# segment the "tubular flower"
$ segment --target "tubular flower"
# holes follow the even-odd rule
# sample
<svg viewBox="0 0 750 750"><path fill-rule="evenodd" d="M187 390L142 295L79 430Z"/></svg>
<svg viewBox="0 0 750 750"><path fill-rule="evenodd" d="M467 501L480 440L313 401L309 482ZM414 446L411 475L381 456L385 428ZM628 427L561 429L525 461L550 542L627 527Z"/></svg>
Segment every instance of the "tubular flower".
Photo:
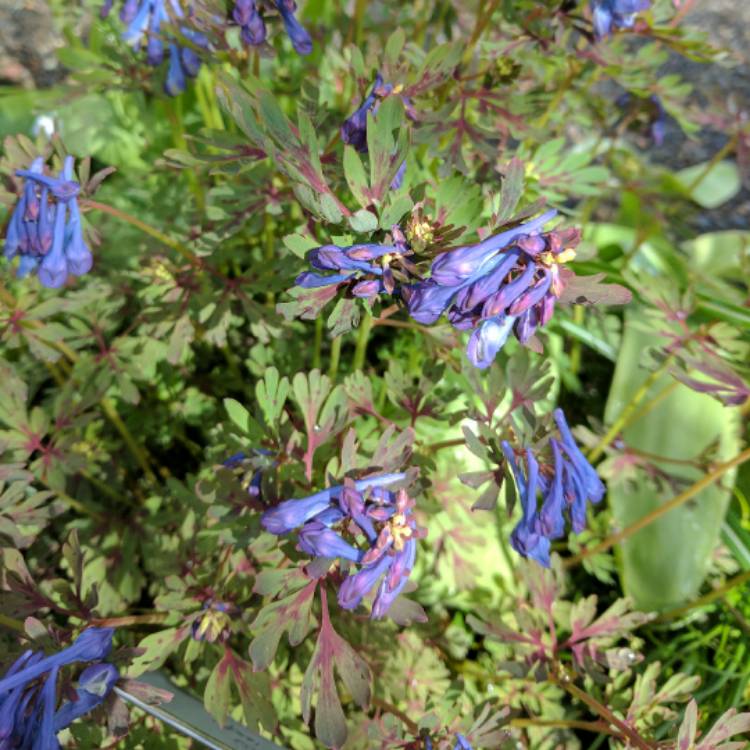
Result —
<svg viewBox="0 0 750 750"><path fill-rule="evenodd" d="M42 285L51 288L61 287L66 281L69 274L82 275L92 269L93 257L84 239L77 197L81 186L73 180L73 157L69 156L65 158L63 170L57 178L44 174L44 162L42 158L35 159L28 170L17 170L16 175L25 179L23 191L10 219L6 236L4 255L9 260L18 255L20 260L16 276L21 278L36 270Z"/></svg>
<svg viewBox="0 0 750 750"><path fill-rule="evenodd" d="M103 663L93 664L83 670L78 679L75 701L65 701L56 710L57 692L57 677L61 668L76 662L99 662L109 654L114 631L110 628L88 628L67 648L49 657L27 650L10 668L0 682L0 747L22 750L58 750L60 746L56 735L73 721L92 710L102 702L120 676L113 665Z"/></svg>
<svg viewBox="0 0 750 750"><path fill-rule="evenodd" d="M399 94L402 89L401 85L395 86L383 82L382 77L378 71L369 93L356 110L345 120L340 129L341 138L344 143L351 146L361 153L368 153L367 134L367 116L369 112L375 116L382 101L389 96ZM404 160L390 185L391 189L396 190L400 188L404 177L406 163ZM410 117L414 118L414 111L408 98L401 96L402 100Z"/></svg>
<svg viewBox="0 0 750 750"><path fill-rule="evenodd" d="M519 466L514 451L507 441L502 442L502 448L514 477L521 498L522 518L511 533L511 546L522 556L532 558L547 568L550 563L550 541L564 536L567 516L573 532L580 533L585 529L587 503L599 503L604 496L605 488L595 471L578 447L569 429L562 411L557 408L553 413L559 432L559 438L551 437L549 443L552 455L552 463L539 464L531 449L525 449L525 467ZM541 494L541 508L537 503Z"/></svg>
<svg viewBox="0 0 750 750"><path fill-rule="evenodd" d="M267 33L265 22L258 9L258 5L262 4L262 0L235 0L232 18L241 28L241 37L244 43L251 46L257 46L262 44L266 41ZM274 0L271 4L279 13L283 22L287 33L296 52L301 55L309 55L312 51L313 45L311 37L295 16L297 8L295 0Z"/></svg>
<svg viewBox="0 0 750 750"><path fill-rule="evenodd" d="M286 501L263 514L261 523L270 533L281 534L301 526L298 535L299 548L314 558L338 559L360 567L345 578L339 589L338 600L343 609L355 609L367 594L377 588L370 617L377 619L385 615L406 584L415 562L417 540L424 534L417 526L412 512L414 503L405 490L391 491L387 487L404 479L406 474L388 474L357 481L347 480L344 485L331 488L304 499Z"/></svg>
<svg viewBox="0 0 750 750"><path fill-rule="evenodd" d="M119 15L126 28L122 35L123 40L137 50L145 45L147 63L152 66L160 66L165 58L165 42L167 43L169 55L168 70L164 85L165 92L171 96L176 96L186 88L186 78L194 78L198 74L201 63L200 57L192 47L180 45L175 39L165 39L160 34L161 24L186 19L186 13L180 0L125 0ZM191 43L200 48L208 48L208 41L205 35L187 26L182 26L179 31ZM107 0L101 8L101 17L105 17L110 13L113 4L112 0ZM187 3L188 9L187 16L190 17L190 3Z"/></svg>
<svg viewBox="0 0 750 750"><path fill-rule="evenodd" d="M471 246L461 247L439 255L432 263L430 278L403 289L409 313L420 324L434 324L445 311L454 328L473 331L467 347L467 356L476 367L485 368L489 366L512 332L521 343L526 343L538 327L546 325L553 313L556 300L561 296L564 286L559 267L576 256L573 247L579 242L579 233L574 230L539 233L540 228L557 214L551 210L537 218Z"/></svg>
<svg viewBox="0 0 750 750"><path fill-rule="evenodd" d="M364 244L342 247L327 245L313 249L308 256L311 266L317 271L334 272L329 275L321 274L314 271L304 272L297 277L295 285L308 289L334 285L345 287L352 296L371 300L381 293L393 294L398 281L408 280L408 274L415 272L415 268L407 258L411 251L398 227L394 227L392 231L396 243L392 245Z"/></svg>
<svg viewBox="0 0 750 750"><path fill-rule="evenodd" d="M632 28L638 13L649 9L651 5L651 0L591 0L590 5L595 36L599 39L608 37L614 29L627 28Z"/></svg>

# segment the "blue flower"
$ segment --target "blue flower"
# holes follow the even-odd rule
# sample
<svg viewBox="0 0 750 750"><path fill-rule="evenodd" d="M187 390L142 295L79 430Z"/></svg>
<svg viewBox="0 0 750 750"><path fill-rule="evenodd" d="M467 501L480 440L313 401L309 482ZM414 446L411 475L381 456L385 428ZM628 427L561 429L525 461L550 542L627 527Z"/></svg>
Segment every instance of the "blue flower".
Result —
<svg viewBox="0 0 750 750"><path fill-rule="evenodd" d="M244 43L253 46L261 45L265 42L267 34L265 24L257 8L255 0L236 0L233 11L233 19L241 28L241 37Z"/></svg>
<svg viewBox="0 0 750 750"><path fill-rule="evenodd" d="M313 47L312 40L308 32L299 22L294 14L297 8L295 0L275 0L276 7L281 15L287 33L296 52L301 55L307 55L311 53Z"/></svg>
<svg viewBox="0 0 750 750"><path fill-rule="evenodd" d="M119 676L116 668L108 664L95 664L85 669L79 677L75 701L66 701L56 711L57 679L60 668L76 662L100 661L109 654L114 630L110 628L88 628L69 647L51 656L27 651L14 663L0 682L0 747L24 750L56 750L60 747L56 735L73 721L99 705L110 691ZM44 677L43 684L37 681Z"/></svg>
<svg viewBox="0 0 750 750"><path fill-rule="evenodd" d="M265 22L258 9L258 0L235 0L232 16L233 20L241 27L241 37L243 42L252 46L257 46L262 44L266 41L267 33ZM300 23L295 15L297 8L295 0L273 0L273 5L280 15L286 31L296 52L301 55L309 55L312 51L313 43L309 33Z"/></svg>
<svg viewBox="0 0 750 750"><path fill-rule="evenodd" d="M174 39L165 39L160 35L162 23L186 18L181 2L163 0L126 0L120 12L120 20L127 26L121 37L133 48L141 48L145 43L147 64L156 67L161 65L165 56L165 40L169 48L169 63L164 85L165 92L171 96L175 96L185 90L187 77L194 78L198 73L202 61L195 50L188 46L181 45ZM179 31L191 43L200 48L208 48L208 40L205 35L188 26L182 26ZM111 10L113 0L106 0L101 10L102 17L106 17Z"/></svg>
<svg viewBox="0 0 750 750"><path fill-rule="evenodd" d="M339 559L360 567L348 575L339 588L338 600L343 609L355 609L368 594L377 588L373 602L371 617L377 619L384 616L405 586L415 563L417 540L422 534L413 515L414 502L405 490L391 491L387 487L405 479L406 474L388 474L357 481L347 480L344 484L300 500L285 501L275 508L263 514L261 524L272 533L281 534L301 526L297 539L300 549L315 558ZM367 547L355 546L362 536Z"/></svg>
<svg viewBox="0 0 750 750"><path fill-rule="evenodd" d="M540 234L542 226L556 215L556 211L550 211L539 217L473 245L461 247L441 254L433 261L429 278L402 290L410 316L422 324L434 324L444 312L454 327L460 330L473 330L467 349L467 356L476 367L485 368L490 365L512 331L522 344L551 319L556 299L561 295L564 287L559 267L576 255L570 246L576 244L579 238L576 232L554 231Z"/></svg>
<svg viewBox="0 0 750 750"><path fill-rule="evenodd" d="M56 178L44 174L44 161L40 158L35 159L28 170L17 170L16 175L25 179L23 191L9 222L4 251L5 258L11 261L17 254L20 260L16 275L21 278L36 270L43 287L58 288L65 284L69 274L84 275L92 268L93 257L84 239L77 197L81 186L73 180L73 157L66 156L61 174Z"/></svg>
<svg viewBox="0 0 750 750"><path fill-rule="evenodd" d="M562 411L556 408L553 415L560 437L550 437L549 444L552 455L552 464L545 462L541 468L531 449L527 448L525 452L525 471L519 465L511 445L506 440L502 444L503 452L516 482L521 500L522 517L511 534L511 546L522 556L532 558L544 566L549 566L550 541L565 536L566 514L574 533L579 533L585 529L587 504L600 502L606 489L595 471L578 447L569 429ZM541 508L538 507L538 493L542 499Z"/></svg>
<svg viewBox="0 0 750 750"><path fill-rule="evenodd" d="M591 0L590 5L595 36L598 40L609 36L615 28L632 28L635 22L636 15L640 12L648 10L651 5L651 0Z"/></svg>
<svg viewBox="0 0 750 750"><path fill-rule="evenodd" d="M384 83L382 77L378 71L369 93L356 110L345 120L340 129L341 138L344 143L351 146L361 153L368 153L367 134L367 116L369 112L375 117L382 100L390 95L398 93L402 88L401 86L395 87L391 84ZM390 185L391 189L398 190L402 185L406 167L405 160L400 166ZM414 118L414 112L409 99L403 95L402 100L410 117Z"/></svg>
<svg viewBox="0 0 750 750"><path fill-rule="evenodd" d="M298 535L299 546L301 550L315 557L334 558L340 558L349 560L353 562L360 562L364 553L357 549L347 542L336 532L329 528L327 524L317 520L313 520L304 524Z"/></svg>
<svg viewBox="0 0 750 750"><path fill-rule="evenodd" d="M310 251L308 258L315 271L304 272L297 277L295 284L306 289L311 289L334 285L346 287L352 296L367 299L373 299L381 293L391 294L395 289L397 280L406 280L408 272L413 268L406 258L412 251L404 244L398 241L393 245L363 244L341 247L333 245L321 246ZM316 271L335 272L331 274L321 274ZM399 233L395 231L394 235L397 239Z"/></svg>
<svg viewBox="0 0 750 750"><path fill-rule="evenodd" d="M262 514L261 523L264 528L271 533L278 535L287 533L300 526L320 513L328 509L331 504L341 496L344 489L344 485L339 485L314 494L306 498L287 500ZM360 492L372 488L393 484L404 479L406 474L387 474L356 481L354 485L355 489Z"/></svg>
<svg viewBox="0 0 750 750"><path fill-rule="evenodd" d="M370 92L355 111L345 120L340 129L341 138L344 143L350 145L361 153L367 153L367 113L376 114L380 101L390 94L393 89L392 85L383 83L382 75L378 72Z"/></svg>

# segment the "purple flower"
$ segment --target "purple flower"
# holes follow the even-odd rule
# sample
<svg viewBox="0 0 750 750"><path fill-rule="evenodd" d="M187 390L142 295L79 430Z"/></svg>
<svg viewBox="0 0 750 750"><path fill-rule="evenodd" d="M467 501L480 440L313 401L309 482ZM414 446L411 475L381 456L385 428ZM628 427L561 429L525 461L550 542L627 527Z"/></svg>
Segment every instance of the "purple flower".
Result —
<svg viewBox="0 0 750 750"><path fill-rule="evenodd" d="M652 0L591 0L590 5L595 36L598 40L609 36L615 28L632 28L637 14L650 8Z"/></svg>
<svg viewBox="0 0 750 750"><path fill-rule="evenodd" d="M573 532L580 533L586 527L586 512L588 503L599 503L604 496L605 488L595 471L576 444L561 410L557 409L552 413L561 438L550 437L549 444L552 455L552 463L544 462L542 468L530 448L525 450L525 471L517 462L515 453L508 442L502 442L503 452L510 467L519 491L523 514L511 535L511 546L524 557L531 557L544 566L549 566L550 541L565 535L566 513L569 518ZM537 494L541 495L541 508L538 508Z"/></svg>
<svg viewBox="0 0 750 750"><path fill-rule="evenodd" d="M407 279L409 273L413 267L406 258L412 251L404 244L398 241L393 245L363 244L341 247L333 245L326 245L311 250L308 256L311 266L316 270L304 272L297 277L295 285L307 289L312 289L334 285L345 287L352 296L369 299L373 299L381 293L392 294L398 281ZM315 271L335 272L329 275Z"/></svg>
<svg viewBox="0 0 750 750"><path fill-rule="evenodd" d="M391 84L385 84L379 72L377 72L370 92L355 111L345 120L340 129L341 138L344 143L351 146L361 153L368 153L367 134L367 116L370 112L375 117L381 101L391 94L396 94L401 90L401 86L395 87ZM390 185L391 189L398 190L402 185L406 167L405 160L400 166ZM408 116L414 117L413 109L408 98L401 96L406 107Z"/></svg>
<svg viewBox="0 0 750 750"><path fill-rule="evenodd" d="M454 746L453 750L472 750L472 747L466 738L461 734L456 734L456 743Z"/></svg>
<svg viewBox="0 0 750 750"><path fill-rule="evenodd" d="M23 191L9 222L4 251L5 257L10 260L18 255L20 260L16 276L21 278L36 270L43 287L58 288L65 284L69 274L84 275L92 268L93 257L84 239L79 208L77 202L80 186L73 178L73 157L66 156L62 173L56 178L44 174L44 161L40 158L35 159L28 170L17 170L16 175L25 179Z"/></svg>
<svg viewBox="0 0 750 750"><path fill-rule="evenodd" d="M299 22L294 14L297 8L295 0L275 0L276 7L281 15L287 33L296 52L301 55L309 55L312 51L313 45L312 40L308 32Z"/></svg>
<svg viewBox="0 0 750 750"><path fill-rule="evenodd" d="M257 8L255 0L236 0L233 12L233 19L241 28L241 37L243 42L249 45L254 46L260 45L264 43L266 39L267 33L265 24Z"/></svg>
<svg viewBox="0 0 750 750"><path fill-rule="evenodd" d="M377 619L385 615L406 584L413 568L416 556L417 540L422 534L413 515L414 502L405 490L391 491L387 487L404 479L405 474L388 474L357 481L347 480L344 485L332 488L301 500L286 501L264 514L261 523L269 532L281 534L301 525L297 538L299 549L315 558L338 559L360 567L348 574L339 589L338 600L343 609L355 609L369 593L376 589L370 617ZM361 541L366 547L357 546Z"/></svg>
<svg viewBox="0 0 750 750"><path fill-rule="evenodd" d="M165 56L165 39L160 35L162 23L186 18L181 2L171 0L126 0L120 13L120 20L127 26L121 38L134 48L139 49L145 45L147 63L155 67L161 65ZM198 73L201 63L200 58L194 49L179 44L174 40L167 39L169 50L169 63L164 85L165 92L171 96L175 96L185 90L187 77L194 78ZM208 47L208 40L205 35L188 26L180 27L181 34L193 44L204 49ZM102 17L106 17L111 10L112 0L107 0L101 10Z"/></svg>
<svg viewBox="0 0 750 750"><path fill-rule="evenodd" d="M511 465L515 480L519 488L523 513L522 518L514 529L511 535L511 546L520 554L525 557L530 557L546 567L550 565L550 540L540 532L537 512L538 464L530 449L526 449L527 476L523 477L515 461ZM502 445L506 458L512 449L505 441Z"/></svg>
<svg viewBox="0 0 750 750"><path fill-rule="evenodd" d="M98 663L85 668L78 679L76 690L77 699L73 701L66 701L54 715L54 733L58 732L70 725L74 720L88 713L99 705L110 691L119 678L118 669L109 663Z"/></svg>
<svg viewBox="0 0 750 750"><path fill-rule="evenodd" d="M334 558L340 558L349 560L353 562L360 562L364 553L357 549L347 542L336 532L317 519L304 524L298 535L299 546L301 550L315 557Z"/></svg>
<svg viewBox="0 0 750 750"><path fill-rule="evenodd" d="M116 668L108 664L96 664L84 669L79 678L75 702L67 701L56 711L57 679L60 668L76 662L100 661L110 653L113 632L112 628L88 628L70 646L54 655L46 657L40 653L26 652L14 663L0 682L0 748L27 748L31 750L55 750L60 747L55 735L73 721L99 705L110 691L119 676Z"/></svg>
<svg viewBox="0 0 750 750"><path fill-rule="evenodd" d="M459 330L472 330L467 349L467 356L476 367L485 368L490 365L512 331L521 343L525 343L539 326L545 325L551 317L555 301L564 289L559 267L576 255L570 246L578 242L579 236L577 232L555 230L540 235L542 226L556 215L556 211L550 211L537 218L489 238L475 245L461 247L441 254L433 261L430 278L401 290L411 317L423 324L433 324L445 312L452 325Z"/></svg>
<svg viewBox="0 0 750 750"><path fill-rule="evenodd" d="M361 153L367 153L367 113L375 114L381 100L391 93L393 87L389 84L384 85L382 77L378 71L370 92L353 114L348 117L341 126L340 133L343 142L351 146Z"/></svg>
<svg viewBox="0 0 750 750"><path fill-rule="evenodd" d="M267 33L265 22L259 11L258 7L262 0L235 0L232 16L232 20L241 27L241 38L244 43L253 46L261 45L266 41ZM296 52L301 55L309 55L314 47L309 33L300 23L295 15L297 8L295 0L273 0L272 5L280 15L286 31Z"/></svg>
<svg viewBox="0 0 750 750"><path fill-rule="evenodd" d="M261 518L261 525L270 533L278 535L287 533L300 526L328 508L343 492L344 486L340 485L327 489L305 498L284 501L270 510L264 512ZM359 491L395 483L404 479L406 474L388 474L355 481L354 486Z"/></svg>
<svg viewBox="0 0 750 750"><path fill-rule="evenodd" d="M510 315L500 315L494 318L490 318L480 323L470 337L467 348L467 355L469 359L476 367L483 369L490 366L498 353L505 343L517 318Z"/></svg>

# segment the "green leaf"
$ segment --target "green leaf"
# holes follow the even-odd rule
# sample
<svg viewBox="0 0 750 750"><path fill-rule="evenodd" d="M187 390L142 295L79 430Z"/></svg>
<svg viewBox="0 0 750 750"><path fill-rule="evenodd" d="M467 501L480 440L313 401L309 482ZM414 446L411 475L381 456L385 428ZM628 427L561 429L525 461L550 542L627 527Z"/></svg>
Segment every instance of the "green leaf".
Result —
<svg viewBox="0 0 750 750"><path fill-rule="evenodd" d="M344 150L344 156L343 161L345 177L349 187L360 206L365 207L371 203L367 193L369 184L365 169L360 156L354 148L347 145Z"/></svg>
<svg viewBox="0 0 750 750"><path fill-rule="evenodd" d="M729 471L722 480L701 491L693 500L671 511L625 540L620 549L619 561L624 592L633 598L638 608L659 610L678 606L695 597L706 575L713 550L717 545L735 474ZM624 429L623 434L625 444L639 451L681 461L694 459L715 442L717 461L729 460L740 448L736 411L727 408L711 397L680 384L642 417ZM613 422L649 374L641 366L643 352L655 342L644 313L632 309L626 317L625 330L605 413L605 422ZM634 481L610 482L609 501L617 528L623 528L640 519L676 494L673 488L663 483L658 486L646 476L638 475ZM704 473L688 465L667 462L653 462L686 486L700 479ZM665 374L654 385L646 398L650 399L675 382Z"/></svg>
<svg viewBox="0 0 750 750"><path fill-rule="evenodd" d="M359 210L348 218L349 223L352 229L358 233L364 234L372 232L378 228L378 218L372 213L364 208Z"/></svg>
<svg viewBox="0 0 750 750"><path fill-rule="evenodd" d="M248 433L250 424L251 416L244 406L234 399L229 398L225 398L223 402L228 415L231 421L244 433Z"/></svg>
<svg viewBox="0 0 750 750"><path fill-rule="evenodd" d="M385 48L385 59L388 64L392 65L396 65L396 64L405 44L406 36L404 29L400 27L392 33L387 42Z"/></svg>
<svg viewBox="0 0 750 750"><path fill-rule="evenodd" d="M228 712L231 696L231 687L225 659L221 659L216 665L212 671L207 681L204 693L204 704L206 709L217 722L221 726L223 726Z"/></svg>
<svg viewBox="0 0 750 750"><path fill-rule="evenodd" d="M502 184L500 196L500 205L496 221L500 226L505 222L512 217L520 199L524 189L525 165L519 158L513 158L507 166Z"/></svg>
<svg viewBox="0 0 750 750"><path fill-rule="evenodd" d="M258 403L264 415L266 424L272 429L277 430L280 417L290 389L288 377L279 378L279 371L274 367L269 367L264 374L264 379L257 382L256 387L256 395Z"/></svg>
<svg viewBox="0 0 750 750"><path fill-rule="evenodd" d="M741 180L738 169L735 163L730 161L722 161L710 168L708 172L703 175L710 162L698 164L679 171L675 176L678 181L689 192L691 199L704 208L715 209L730 200L738 194L741 188Z"/></svg>

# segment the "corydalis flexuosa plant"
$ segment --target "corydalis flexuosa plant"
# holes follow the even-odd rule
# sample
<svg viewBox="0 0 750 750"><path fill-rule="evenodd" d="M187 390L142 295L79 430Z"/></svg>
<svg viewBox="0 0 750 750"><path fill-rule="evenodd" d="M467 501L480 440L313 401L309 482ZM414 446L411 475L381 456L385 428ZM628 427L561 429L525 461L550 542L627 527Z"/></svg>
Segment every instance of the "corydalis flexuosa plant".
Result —
<svg viewBox="0 0 750 750"><path fill-rule="evenodd" d="M649 9L651 5L651 0L591 0L590 5L595 36L599 39L609 36L614 29L628 29L634 26L637 14Z"/></svg>
<svg viewBox="0 0 750 750"><path fill-rule="evenodd" d="M21 196L11 216L7 231L4 252L5 257L10 260L19 255L18 277L23 277L36 270L42 285L51 288L62 287L70 274L81 276L92 268L93 257L84 239L77 197L81 187L73 178L73 157L66 156L63 168L57 178L44 174L44 161L41 157L34 160L28 170L17 170L16 175L25 179Z"/></svg>
<svg viewBox="0 0 750 750"><path fill-rule="evenodd" d="M262 0L235 0L232 16L233 20L241 27L241 37L244 43L253 46L262 45L267 39L267 28L264 18L261 14L260 9L265 3L277 10L283 22L285 29L296 52L301 55L307 55L312 52L313 44L310 35L296 17L297 5L294 0L276 0L266 3Z"/></svg>
<svg viewBox="0 0 750 750"><path fill-rule="evenodd" d="M368 153L367 134L367 124L368 114L376 115L382 101L392 95L399 95L403 89L402 85L395 86L389 83L384 83L382 75L378 72L369 93L354 112L345 120L340 129L340 134L343 142L351 146L361 153ZM399 168L390 186L395 191L401 187L406 167L405 160ZM404 103L408 115L413 118L414 111L408 98L402 95L400 100Z"/></svg>
<svg viewBox="0 0 750 750"><path fill-rule="evenodd" d="M563 537L566 532L566 518L575 534L585 530L588 503L599 503L604 496L605 488L594 469L578 447L561 410L557 408L553 413L560 437L550 437L548 442L549 456L526 448L520 461L509 442L503 441L502 448L513 474L520 498L522 518L511 534L511 545L521 555L532 558L544 566L550 566L550 541Z"/></svg>
<svg viewBox="0 0 750 750"><path fill-rule="evenodd" d="M163 63L168 49L169 63L164 88L167 94L175 96L185 90L187 77L194 78L199 72L201 60L194 48L179 43L175 38L165 38L161 28L162 24L175 23L179 24L190 18L190 4L184 9L180 0L125 0L119 15L126 28L122 35L123 40L136 49L146 46L146 59L149 65L156 67ZM190 42L198 48L208 48L208 41L204 34L186 25L180 25L180 33ZM101 9L102 18L108 16L113 6L112 0L108 0Z"/></svg>
<svg viewBox="0 0 750 750"><path fill-rule="evenodd" d="M50 656L28 650L15 661L0 681L0 748L26 750L56 750L60 748L56 734L69 726L74 720L88 713L102 703L119 677L118 670L113 665L101 662L109 655L112 644L113 628L90 628L82 632L71 645ZM75 701L65 699L58 708L57 702L58 688L57 683L61 668L80 662L97 662L85 668L78 677Z"/></svg>
<svg viewBox="0 0 750 750"><path fill-rule="evenodd" d="M377 588L373 602L371 615L374 620L383 617L406 585L415 562L417 539L424 534L417 526L413 513L414 502L403 488L395 491L387 488L404 480L407 475L398 473L376 476L356 481L347 479L344 484L327 489L306 498L285 501L263 514L261 522L266 531L280 535L296 530L299 549L317 559L339 560L346 567L346 577L339 587L338 598L340 606L345 609L355 609L370 592Z"/></svg>
<svg viewBox="0 0 750 750"><path fill-rule="evenodd" d="M433 261L429 279L403 289L409 313L419 324L433 324L446 312L450 322L458 330L472 330L467 349L467 355L474 366L488 368L512 331L521 343L526 343L538 328L547 324L552 316L556 302L564 288L564 279L560 272L561 265L574 258L580 235L576 230L558 230L542 233L540 229L556 215L556 211L549 211L539 217L473 245L456 248L440 255Z"/></svg>

